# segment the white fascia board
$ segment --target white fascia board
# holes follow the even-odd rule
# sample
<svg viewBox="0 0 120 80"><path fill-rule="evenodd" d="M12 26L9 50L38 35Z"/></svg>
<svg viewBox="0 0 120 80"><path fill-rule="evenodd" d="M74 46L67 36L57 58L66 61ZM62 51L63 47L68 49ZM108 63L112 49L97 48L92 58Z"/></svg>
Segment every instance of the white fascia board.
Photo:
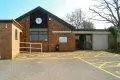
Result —
<svg viewBox="0 0 120 80"><path fill-rule="evenodd" d="M52 31L52 33L72 33L72 31Z"/></svg>
<svg viewBox="0 0 120 80"><path fill-rule="evenodd" d="M48 31L48 29L46 28L42 29L44 28L30 28L30 31Z"/></svg>
<svg viewBox="0 0 120 80"><path fill-rule="evenodd" d="M104 31L73 31L74 34L112 34L110 32Z"/></svg>

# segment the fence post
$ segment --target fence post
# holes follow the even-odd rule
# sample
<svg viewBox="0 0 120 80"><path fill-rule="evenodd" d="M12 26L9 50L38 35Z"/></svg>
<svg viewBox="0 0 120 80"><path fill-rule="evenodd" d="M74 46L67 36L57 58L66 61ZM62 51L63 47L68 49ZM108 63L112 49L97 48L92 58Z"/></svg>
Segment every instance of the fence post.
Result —
<svg viewBox="0 0 120 80"><path fill-rule="evenodd" d="M42 42L41 44L41 53L42 51Z"/></svg>
<svg viewBox="0 0 120 80"><path fill-rule="evenodd" d="M32 53L32 49L39 49L40 50L41 48L41 53L43 50L42 51L43 47L42 49L42 43L37 43L25 42L20 42L20 44L26 44L30 46L24 47L25 46L21 47L20 45L20 49L24 48L23 49L25 48L26 50L27 48L28 52ZM32 44L36 44L40 45L40 48L39 48L32 47Z"/></svg>
<svg viewBox="0 0 120 80"><path fill-rule="evenodd" d="M31 52L31 43L29 43L30 47L30 54Z"/></svg>

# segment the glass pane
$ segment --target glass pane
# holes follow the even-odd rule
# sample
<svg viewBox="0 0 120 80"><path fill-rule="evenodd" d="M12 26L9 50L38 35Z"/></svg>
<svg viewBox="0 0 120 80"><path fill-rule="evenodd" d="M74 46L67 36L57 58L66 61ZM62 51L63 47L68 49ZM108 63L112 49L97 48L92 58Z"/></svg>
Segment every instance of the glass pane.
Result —
<svg viewBox="0 0 120 80"><path fill-rule="evenodd" d="M30 31L31 41L47 41L48 39L48 32L46 31L36 31L38 30L34 31L30 30L32 31Z"/></svg>
<svg viewBox="0 0 120 80"><path fill-rule="evenodd" d="M33 35L38 35L38 32L36 31L31 31L30 34Z"/></svg>
<svg viewBox="0 0 120 80"><path fill-rule="evenodd" d="M39 34L47 34L47 32L45 31L40 31Z"/></svg>
<svg viewBox="0 0 120 80"><path fill-rule="evenodd" d="M39 39L38 40L38 35L31 35L31 41L38 41Z"/></svg>
<svg viewBox="0 0 120 80"><path fill-rule="evenodd" d="M91 35L86 35L86 42L92 43L90 42L92 42L91 39L92 41L91 37L92 39Z"/></svg>
<svg viewBox="0 0 120 80"><path fill-rule="evenodd" d="M47 41L48 37L47 35L39 35L39 41Z"/></svg>

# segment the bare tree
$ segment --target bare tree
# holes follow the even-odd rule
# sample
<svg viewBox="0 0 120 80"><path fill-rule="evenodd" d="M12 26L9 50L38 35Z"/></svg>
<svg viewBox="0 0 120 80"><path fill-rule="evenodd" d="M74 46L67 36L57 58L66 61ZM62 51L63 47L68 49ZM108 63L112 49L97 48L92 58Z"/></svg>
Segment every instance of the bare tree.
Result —
<svg viewBox="0 0 120 80"><path fill-rule="evenodd" d="M98 18L95 20L103 21L113 24L111 25L117 28L120 28L120 0L97 0L97 2L98 4L93 6L93 7L89 9L98 16L100 17L98 20Z"/></svg>
<svg viewBox="0 0 120 80"><path fill-rule="evenodd" d="M77 28L80 28L81 26L81 24L83 20L84 19L83 14L81 10L82 9L78 9L73 12L69 14L67 14L66 18L67 22L71 24Z"/></svg>
<svg viewBox="0 0 120 80"><path fill-rule="evenodd" d="M93 23L89 21L85 20L85 16L81 9L76 9L75 11L69 14L67 14L66 19L66 21L74 26L75 26L76 29L82 29L80 28L85 29L93 29L94 27Z"/></svg>
<svg viewBox="0 0 120 80"><path fill-rule="evenodd" d="M89 29L94 29L94 24L92 22L85 20L83 20L82 24L82 28L84 29L91 30Z"/></svg>

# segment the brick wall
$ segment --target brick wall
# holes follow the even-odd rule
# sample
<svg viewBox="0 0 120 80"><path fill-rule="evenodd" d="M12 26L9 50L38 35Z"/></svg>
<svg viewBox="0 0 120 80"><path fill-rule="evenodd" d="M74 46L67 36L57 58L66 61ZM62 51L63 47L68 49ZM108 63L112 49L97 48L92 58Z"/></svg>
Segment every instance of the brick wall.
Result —
<svg viewBox="0 0 120 80"><path fill-rule="evenodd" d="M67 34L63 33L65 34L59 33L54 33L51 31L70 31L70 29L66 26L59 22L53 18L50 18L52 19L48 21L49 31L49 51L55 51L55 48L58 43L59 47L59 50L62 51L74 51L75 49L75 35L72 33L65 33ZM59 37L61 37L62 36L66 36L68 38L68 42L64 44L59 43Z"/></svg>
<svg viewBox="0 0 120 80"><path fill-rule="evenodd" d="M48 42L40 42L43 43L43 51L46 52L51 51L49 52L54 51L55 51L55 48L58 43L60 46L60 51L74 51L75 49L75 35L73 33L65 34L56 34L51 32L54 31L69 31L70 29L61 23L56 20L57 19L51 18L51 20L48 20ZM29 16L19 21L19 23L24 27L20 30L24 31L21 33L20 40L22 42L29 42L30 40L29 31L30 33L29 29L30 31L30 17ZM66 44L59 44L59 37L61 36L64 35L68 37L68 43Z"/></svg>
<svg viewBox="0 0 120 80"><path fill-rule="evenodd" d="M21 27L22 33L20 35L20 41L23 42L29 42L30 37L29 39L30 35L29 37L30 28L29 30L30 26L30 17L29 16L22 19L23 20L17 21L23 26Z"/></svg>
<svg viewBox="0 0 120 80"><path fill-rule="evenodd" d="M19 53L19 38L20 34L19 36L20 32L20 29L15 26L14 24L10 23L0 23L0 53L1 59L11 59L15 57L17 57L15 56ZM15 39L15 29L17 29L18 33L17 31L18 38L16 41Z"/></svg>
<svg viewBox="0 0 120 80"><path fill-rule="evenodd" d="M12 52L12 47L11 44L12 46L12 41L11 36L12 38L11 31L11 25L12 27L11 23L0 23L0 49L1 59L11 59L12 55L11 56ZM2 30L1 28L2 26Z"/></svg>

